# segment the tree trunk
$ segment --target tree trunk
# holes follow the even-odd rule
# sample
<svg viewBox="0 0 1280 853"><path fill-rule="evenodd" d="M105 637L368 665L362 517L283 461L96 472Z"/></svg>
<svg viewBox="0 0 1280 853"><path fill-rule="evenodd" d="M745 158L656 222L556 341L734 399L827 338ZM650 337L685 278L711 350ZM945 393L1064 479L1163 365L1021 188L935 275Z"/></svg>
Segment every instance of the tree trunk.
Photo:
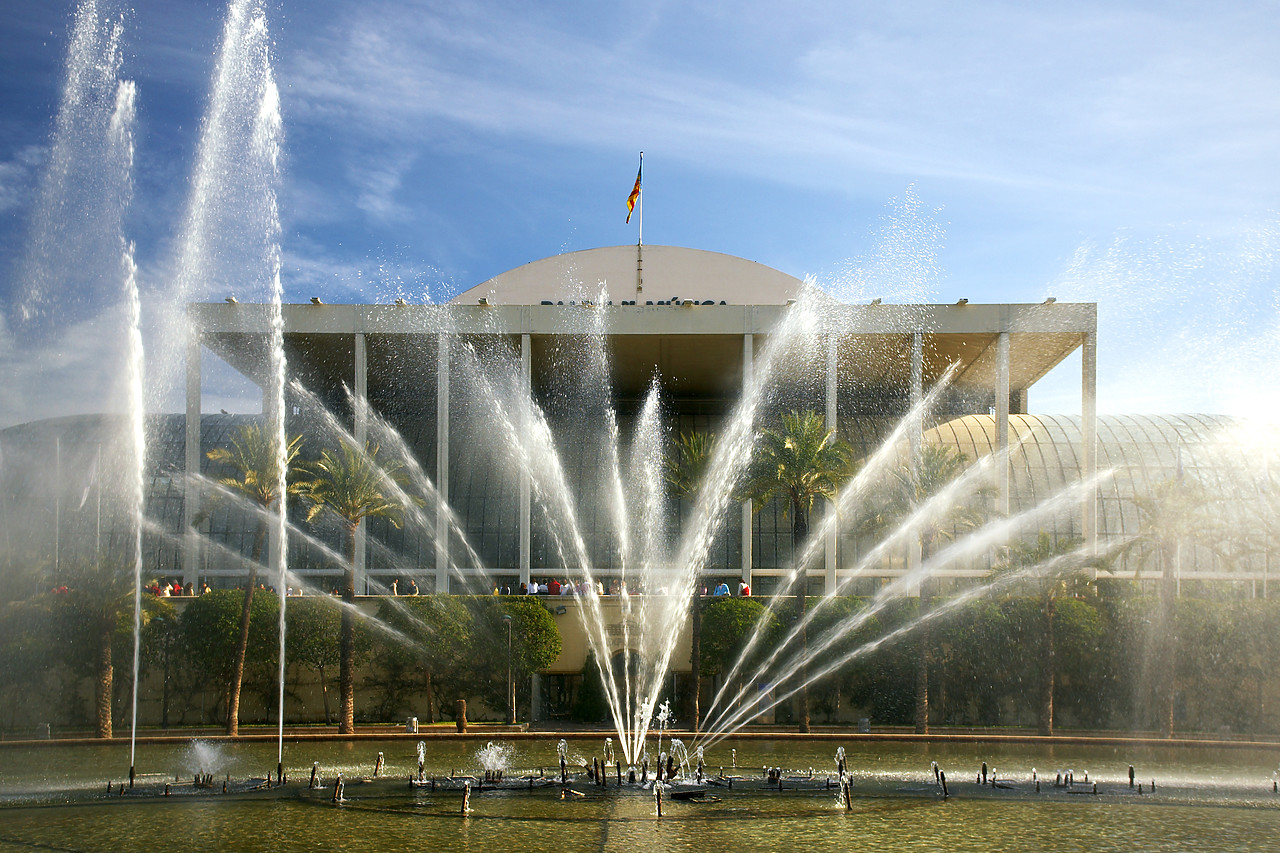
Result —
<svg viewBox="0 0 1280 853"><path fill-rule="evenodd" d="M691 667L692 697L692 723L694 734L700 732L700 649L702 628L701 607L701 598L696 581L692 601L691 624Z"/></svg>
<svg viewBox="0 0 1280 853"><path fill-rule="evenodd" d="M100 638L100 647L98 657L96 687L96 697L97 737L110 739L113 735L112 722L113 668L112 651L112 631L108 628L102 631Z"/></svg>
<svg viewBox="0 0 1280 853"><path fill-rule="evenodd" d="M928 692L929 676L929 664L931 637L931 629L927 624L921 628L918 644L917 662L915 684L915 696L914 729L917 734L927 734L929 730L929 696Z"/></svg>
<svg viewBox="0 0 1280 853"><path fill-rule="evenodd" d="M1046 621L1045 625L1044 654L1042 663L1041 702L1039 721L1039 735L1052 736L1054 731L1054 695L1056 676L1055 649L1055 606L1052 599L1046 603L1045 613Z"/></svg>
<svg viewBox="0 0 1280 853"><path fill-rule="evenodd" d="M932 640L932 627L930 622L926 621L920 627L917 645L917 659L915 693L914 730L918 734L929 734L929 713L930 707L929 686ZM920 599L919 618L926 616L931 600L931 585L929 579L923 579L920 586Z"/></svg>
<svg viewBox="0 0 1280 853"><path fill-rule="evenodd" d="M238 736L238 719L240 699L250 628L252 603L257 582L257 569L261 555L266 529L266 521L259 521L256 533L251 557L249 577L243 602L238 638L233 663L228 692L228 709L226 727L226 735L233 737Z"/></svg>
<svg viewBox="0 0 1280 853"><path fill-rule="evenodd" d="M340 639L340 697L339 730L341 734L354 734L354 640L355 618L354 612L355 602L355 551L356 525L348 527L348 562L344 569L343 602Z"/></svg>
<svg viewBox="0 0 1280 853"><path fill-rule="evenodd" d="M1172 737L1174 730L1175 696L1176 692L1176 637L1174 627L1175 570L1180 546L1175 544L1171 560L1167 548L1162 549L1162 572L1158 618L1160 642L1164 645L1156 650L1160 733L1165 737Z"/></svg>
<svg viewBox="0 0 1280 853"><path fill-rule="evenodd" d="M800 662L799 667L800 689L797 695L797 708L799 720L799 732L808 734L811 730L810 721L808 686L807 628L804 624L807 608L807 569L801 565L798 572L796 596L797 624L801 625L800 636ZM807 517L802 507L793 501L793 561L799 554L808 533Z"/></svg>
<svg viewBox="0 0 1280 853"><path fill-rule="evenodd" d="M426 716L426 724L434 724L436 721L434 687L432 674L429 670L425 676Z"/></svg>

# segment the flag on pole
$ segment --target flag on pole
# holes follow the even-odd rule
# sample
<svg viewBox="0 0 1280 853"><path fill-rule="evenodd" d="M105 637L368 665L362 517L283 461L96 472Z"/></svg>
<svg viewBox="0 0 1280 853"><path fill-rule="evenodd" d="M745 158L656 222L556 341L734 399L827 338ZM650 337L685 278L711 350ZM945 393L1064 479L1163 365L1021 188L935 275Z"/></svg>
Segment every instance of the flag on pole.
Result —
<svg viewBox="0 0 1280 853"><path fill-rule="evenodd" d="M643 155L641 152L641 159L634 185L627 200L627 212L626 222L628 225L641 191L641 181L643 162Z"/></svg>

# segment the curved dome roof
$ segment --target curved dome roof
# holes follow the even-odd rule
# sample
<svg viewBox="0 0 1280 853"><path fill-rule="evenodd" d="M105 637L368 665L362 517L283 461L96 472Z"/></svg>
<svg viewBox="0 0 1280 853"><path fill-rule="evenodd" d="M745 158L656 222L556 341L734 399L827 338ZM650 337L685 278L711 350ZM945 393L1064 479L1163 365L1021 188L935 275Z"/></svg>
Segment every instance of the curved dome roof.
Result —
<svg viewBox="0 0 1280 853"><path fill-rule="evenodd" d="M501 274L459 294L451 302L474 304L481 296L493 304L536 305L545 300L599 299L603 288L605 300L691 300L742 305L780 305L797 296L805 286L801 280L764 265L727 254L670 246L644 246L642 252L642 292L637 294L637 246L628 245L576 251L535 261Z"/></svg>

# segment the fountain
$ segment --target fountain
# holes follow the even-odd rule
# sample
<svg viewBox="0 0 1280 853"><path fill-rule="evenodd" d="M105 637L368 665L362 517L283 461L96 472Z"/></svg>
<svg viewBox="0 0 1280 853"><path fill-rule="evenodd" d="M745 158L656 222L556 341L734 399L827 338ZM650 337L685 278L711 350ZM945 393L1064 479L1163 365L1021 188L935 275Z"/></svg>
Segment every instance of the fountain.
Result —
<svg viewBox="0 0 1280 853"><path fill-rule="evenodd" d="M608 706L610 731L588 777L569 756L568 738L533 737L514 743L494 739L475 752L464 743L388 740L369 777L342 745L286 739L288 594L278 598L274 782L260 744L186 744L185 767L172 744L136 741L143 640L144 533L174 535L144 516L145 438L141 301L132 251L121 224L131 185L135 87L120 78L120 29L87 0L79 12L68 85L90 66L106 70L91 111L70 94L55 137L55 164L74 161L70 143L104 115L105 228L119 260L127 336L133 640L132 710L127 783L109 746L98 765L49 771L80 759L63 747L4 747L0 757L17 771L0 783L5 840L32 845L53 843L37 809L55 802L72 814L102 814L103 782L114 806L102 829L106 847L143 832L166 838L174 814L155 801L199 798L215 812L267 814L245 823L243 842L268 825L398 843L402 815L428 819L432 843L450 839L460 812L475 843L535 843L546 815L577 808L580 822L619 831L651 813L692 845L714 843L714 820L744 820L750 837L770 847L793 842L790 819L829 834L855 813L891 814L880 805L890 800L942 847L949 829L919 804L950 799L977 841L1033 842L1000 817L1033 802L1080 802L1079 793L1114 806L1101 822L1151 825L1138 839L1156 838L1167 815L1192 832L1206 808L1230 806L1212 831L1253 838L1277 808L1273 754L1263 766L1243 749L1222 755L1188 744L1164 752L1136 745L1148 784L1135 788L1135 768L1110 745L969 745L866 738L839 745L832 775L828 742L744 737L748 723L895 643L913 642L976 603L991 602L1020 583L1065 579L1092 561L1130 549L1133 539L1091 542L986 577L868 639L861 633L939 577L951 576L1062 518L1110 487L1113 472L1082 465L1079 477L972 526L945 545L922 546L957 506L985 498L994 481L1007 504L1011 465L1034 436L1008 434L936 492L923 496L838 572L830 543L852 536L850 521L914 457L939 410L964 404L953 366L914 390L804 539L780 562L776 587L726 666L711 703L679 732L668 680L717 543L731 531L759 433L805 384L807 366L825 362L833 388L838 374L835 340L863 332L864 315L844 310L811 287L778 310L762 346L746 341L741 389L724 413L696 493L678 520L666 495L663 470L673 392L656 371L645 379L632 411L621 411L612 377L623 370L609 340L618 317L608 291L574 282L573 314L561 314L550 372L567 378L558 395L532 387L529 344L471 306L420 313L416 336L437 340L437 376L453 382L457 419L481 418L501 466L514 473L529 513L540 513L547 564L572 572L582 587L575 604ZM175 297L185 305L224 290L261 301L260 364L246 369L262 380L265 428L276 448L276 506L266 509L236 505L199 469L199 423L189 425L183 554L219 553L220 543L199 540L200 497L270 521L268 559L276 590L327 591L291 565L290 543L355 575L357 562L312 533L286 501L288 428L305 419L326 442L373 466L377 483L403 511L397 523L436 554L437 592L489 592L501 575L451 500L447 449L434 467L422 464L421 440L371 403L365 375L346 385L342 399L290 375L276 194L283 132L264 3L257 0L231 2L177 251ZM565 416L590 427L600 506L589 506L561 426ZM392 642L428 658L432 649L391 623L361 611L352 592L334 603L348 623L363 620ZM792 592L824 558L830 575L823 593L779 633L772 627L791 612ZM876 567L903 555L900 568L852 614L838 612L840 601ZM1093 777L1064 767L1045 791L1031 760L1060 762L1059 751L1079 766L1107 768ZM948 784L943 766L970 766L988 748L1003 770L990 769L984 753L975 783ZM1062 817L1049 831L1065 845L1085 834L1079 814ZM360 527L359 548L392 565L398 554ZM184 340L162 342L154 370L172 371ZM658 300L681 323L707 302ZM34 323L52 294L37 287L22 307ZM907 311L897 337L923 338L924 320ZM415 627L428 627L394 594L387 607ZM608 528L614 550L601 560L592 526ZM46 244L61 233L51 225L32 267L52 264ZM1166 807L1158 821L1138 807L1138 796ZM388 591L361 563L362 581L374 594ZM51 220L60 204L50 188L40 216ZM28 770L21 749L52 758ZM435 398L448 431L450 393ZM352 360L367 359L363 333ZM616 597L599 592L616 575ZM834 421L839 393L826 398ZM992 406L1007 421L1008 405Z"/></svg>

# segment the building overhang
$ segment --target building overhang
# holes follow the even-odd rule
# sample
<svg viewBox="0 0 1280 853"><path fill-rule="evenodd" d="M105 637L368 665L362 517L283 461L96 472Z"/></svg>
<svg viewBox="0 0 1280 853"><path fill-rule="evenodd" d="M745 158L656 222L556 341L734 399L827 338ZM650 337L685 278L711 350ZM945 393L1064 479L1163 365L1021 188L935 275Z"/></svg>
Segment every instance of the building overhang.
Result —
<svg viewBox="0 0 1280 853"><path fill-rule="evenodd" d="M365 335L372 395L381 365L405 366L420 363L427 374L437 335L532 337L535 376L547 341L599 331L610 339L616 392L623 397L641 395L655 370L674 385L677 393L702 396L732 393L740 384L744 336L769 336L792 308L787 305L664 304L660 305L448 305L286 305L282 307L286 354L292 375L329 387L353 381L355 335ZM955 387L994 388L999 334L1010 333L1010 392L1023 392L1079 347L1085 335L1096 333L1095 303L920 305L851 305L828 303L821 309L823 327L836 337L840 385L904 387L909 383L911 339L916 332L923 336L926 386L956 363ZM272 315L269 304L201 304L188 306L194 332L211 351L258 384L264 385ZM804 373L808 365L796 364L793 369Z"/></svg>

